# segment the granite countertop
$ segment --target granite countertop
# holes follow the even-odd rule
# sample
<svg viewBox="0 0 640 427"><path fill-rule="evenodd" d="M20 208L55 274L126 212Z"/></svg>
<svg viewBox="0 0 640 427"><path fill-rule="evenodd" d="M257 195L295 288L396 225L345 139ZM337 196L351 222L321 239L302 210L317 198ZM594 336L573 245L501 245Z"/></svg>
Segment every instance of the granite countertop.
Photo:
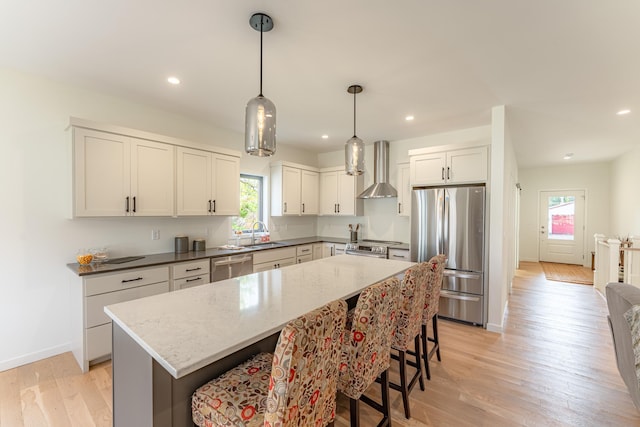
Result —
<svg viewBox="0 0 640 427"><path fill-rule="evenodd" d="M211 248L204 251L190 251L187 253L173 253L175 252L146 255L139 255L144 258L119 264L101 263L97 263L93 262L87 265L81 265L77 263L66 264L73 272L80 276L120 271L135 268L139 268L155 266L179 262L188 261L250 253L258 251L320 242L337 243L348 243L348 239L312 236L314 237L298 238L275 242L270 243L278 243L278 247L273 247L266 245L263 247L258 247L261 245L248 246L241 249L231 249Z"/></svg>
<svg viewBox="0 0 640 427"><path fill-rule="evenodd" d="M292 319L334 300L351 298L368 286L395 275L401 274L414 263L402 261L344 255L339 255L268 271L257 273L177 291L107 306L103 311L127 334L176 379L180 378L279 331Z"/></svg>
<svg viewBox="0 0 640 427"><path fill-rule="evenodd" d="M177 253L173 252L147 255L140 255L140 259L119 264L101 263L93 262L87 265L81 265L77 263L66 264L73 272L80 276L121 271L136 268L140 268L156 266L180 262L189 261L251 253L264 250L281 248L321 242L345 244L349 242L349 239L341 238L313 236L310 237L291 239L280 241L273 241L269 243L277 243L276 247L258 244L237 249L210 248L203 251L190 251L187 253ZM409 250L409 244L405 243L389 246L390 249L396 249Z"/></svg>

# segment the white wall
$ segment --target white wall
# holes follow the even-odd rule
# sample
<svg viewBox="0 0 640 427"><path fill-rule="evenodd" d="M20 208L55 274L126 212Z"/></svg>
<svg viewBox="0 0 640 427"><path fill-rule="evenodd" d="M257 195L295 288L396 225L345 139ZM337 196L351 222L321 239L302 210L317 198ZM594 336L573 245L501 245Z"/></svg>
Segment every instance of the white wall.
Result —
<svg viewBox="0 0 640 427"><path fill-rule="evenodd" d="M209 247L226 243L230 228L228 218L99 218L70 219L71 205L71 133L66 130L70 116L127 127L242 151L243 135L222 130L208 124L111 96L0 68L0 114L1 120L0 195L2 202L0 225L0 266L3 276L0 286L0 371L68 350L69 341L68 263L74 262L77 249L107 245L112 256L119 256L173 251L173 237L179 233L198 238L208 232L207 243ZM314 165L318 161L315 154L279 144L277 156L265 159L242 156L240 171L268 175L270 161L285 160ZM306 236L316 229L315 220L293 221L291 226L281 230L288 237ZM150 241L151 228L160 229L161 240Z"/></svg>
<svg viewBox="0 0 640 427"><path fill-rule="evenodd" d="M637 185L640 181L640 146L611 162L611 181L610 185L611 219L611 226L609 230L596 230L596 232L612 236L640 236L640 192Z"/></svg>
<svg viewBox="0 0 640 427"><path fill-rule="evenodd" d="M617 186L621 184L626 192L620 194L619 200L627 200L630 194L635 194L633 179L628 182L616 183L611 178L611 164L607 162L601 162L536 168L520 169L519 179L522 187L521 195L520 238L520 259L526 261L538 261L539 233L539 192L547 190L586 190L585 218L586 224L585 239L587 247L583 266L591 266L591 253L594 249L593 234L598 233L609 235L614 230L610 227L611 212L616 212L621 205L616 206L612 194L622 190ZM631 162L628 170L632 170L637 167ZM637 208L640 200L636 199ZM640 172L635 172L639 175L636 179L640 178ZM628 219L633 221L633 216Z"/></svg>
<svg viewBox="0 0 640 427"><path fill-rule="evenodd" d="M410 239L410 218L396 215L397 209L397 199L370 199L364 201L364 217L318 217L318 234L324 236L348 238L349 234L347 224L354 223L361 223L361 238L380 240L394 240L408 243ZM389 183L397 188L397 163L409 163L408 151L412 149L477 142L490 144L491 138L491 129L489 125L479 127L459 130L404 140L390 141L389 148ZM324 167L340 166L344 164L344 150L318 154L318 167ZM365 145L365 160L364 189L373 184L373 143Z"/></svg>
<svg viewBox="0 0 640 427"><path fill-rule="evenodd" d="M491 172L489 181L488 200L490 214L489 221L489 246L488 257L489 269L487 278L488 309L487 330L498 332L503 330L504 316L507 305L510 287L515 271L516 217L516 184L518 177L518 168L509 131L508 111L504 105L492 108Z"/></svg>

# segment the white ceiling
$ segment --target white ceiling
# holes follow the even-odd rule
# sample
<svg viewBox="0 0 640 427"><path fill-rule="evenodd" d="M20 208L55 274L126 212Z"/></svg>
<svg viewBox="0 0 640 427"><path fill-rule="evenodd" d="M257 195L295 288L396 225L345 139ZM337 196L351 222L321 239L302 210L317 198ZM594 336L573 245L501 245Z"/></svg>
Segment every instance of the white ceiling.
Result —
<svg viewBox="0 0 640 427"><path fill-rule="evenodd" d="M264 35L264 94L277 105L278 143L301 145L320 152L339 150L353 131L353 97L345 90L356 82L365 88L357 98L357 133L367 144L379 139L398 140L490 123L490 108L496 105L506 104L511 136L521 168L562 163L565 152L575 153L572 163L611 159L638 145L640 130L640 3L636 0L402 0L249 1L213 0L158 1L142 0L3 0L0 22L0 65L46 76L189 115L244 133L244 108L248 100L258 94L259 72L259 34L247 24L252 12L268 12L276 27ZM168 75L177 75L183 83L176 87L165 83ZM633 113L622 118L614 113L628 107ZM403 120L409 114L416 116L413 122Z"/></svg>

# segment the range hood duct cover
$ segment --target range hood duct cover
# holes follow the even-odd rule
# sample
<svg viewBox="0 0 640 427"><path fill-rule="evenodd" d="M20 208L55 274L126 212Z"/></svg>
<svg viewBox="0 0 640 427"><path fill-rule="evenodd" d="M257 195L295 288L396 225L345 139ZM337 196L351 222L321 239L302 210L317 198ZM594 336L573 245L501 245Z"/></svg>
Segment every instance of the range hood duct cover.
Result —
<svg viewBox="0 0 640 427"><path fill-rule="evenodd" d="M374 184L361 193L358 197L363 199L376 198L384 198L397 197L397 192L395 188L388 183L389 177L389 142L384 140L374 142Z"/></svg>

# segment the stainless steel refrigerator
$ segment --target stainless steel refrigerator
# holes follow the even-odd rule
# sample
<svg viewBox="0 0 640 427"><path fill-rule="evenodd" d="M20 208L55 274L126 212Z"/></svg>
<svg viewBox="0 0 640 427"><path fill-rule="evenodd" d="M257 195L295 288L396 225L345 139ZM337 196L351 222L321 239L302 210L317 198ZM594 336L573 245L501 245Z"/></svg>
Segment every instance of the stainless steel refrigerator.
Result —
<svg viewBox="0 0 640 427"><path fill-rule="evenodd" d="M445 254L447 258L440 299L439 316L458 320L479 325L485 325L485 298L484 273L485 259L484 255L485 243L484 237L485 227L485 185L473 186L446 187L438 188L412 188L411 225L411 259L418 262L427 261L433 256L439 253Z"/></svg>

